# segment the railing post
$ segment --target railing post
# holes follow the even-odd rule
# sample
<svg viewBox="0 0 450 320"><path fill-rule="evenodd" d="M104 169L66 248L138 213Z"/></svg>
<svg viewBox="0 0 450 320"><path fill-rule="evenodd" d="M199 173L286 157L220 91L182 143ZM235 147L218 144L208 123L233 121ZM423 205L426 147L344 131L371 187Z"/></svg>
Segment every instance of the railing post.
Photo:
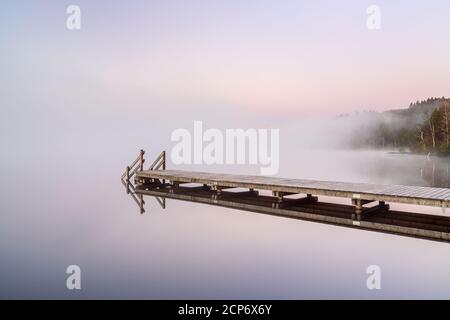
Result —
<svg viewBox="0 0 450 320"><path fill-rule="evenodd" d="M144 158L145 151L141 149L140 152L140 171L143 171L145 159Z"/></svg>
<svg viewBox="0 0 450 320"><path fill-rule="evenodd" d="M163 170L166 170L166 153L167 152L163 151L163 157L162 161L163 159L163 164L162 166Z"/></svg>
<svg viewBox="0 0 450 320"><path fill-rule="evenodd" d="M163 152L163 157L162 161L163 161L162 169L165 170L166 170L166 153L164 149ZM165 179L162 180L163 185L165 185Z"/></svg>
<svg viewBox="0 0 450 320"><path fill-rule="evenodd" d="M355 208L355 216L356 220L361 221L363 212L363 207L361 199L356 199Z"/></svg>

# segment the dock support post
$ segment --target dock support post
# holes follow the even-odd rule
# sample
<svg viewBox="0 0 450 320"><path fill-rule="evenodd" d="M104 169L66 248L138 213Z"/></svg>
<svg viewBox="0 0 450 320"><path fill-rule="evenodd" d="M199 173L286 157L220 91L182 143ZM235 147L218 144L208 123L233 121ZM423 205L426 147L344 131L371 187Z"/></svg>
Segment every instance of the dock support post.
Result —
<svg viewBox="0 0 450 320"><path fill-rule="evenodd" d="M174 193L176 188L177 189L178 189L180 184L180 182L176 181L168 181L170 182L169 185L169 191L170 193Z"/></svg>
<svg viewBox="0 0 450 320"><path fill-rule="evenodd" d="M219 198L219 197L221 194L221 188L216 185L213 185L212 184L211 189L213 192L212 196L211 196L215 203Z"/></svg>
<svg viewBox="0 0 450 320"><path fill-rule="evenodd" d="M362 202L361 199L355 199L355 216L356 220L361 221L363 210Z"/></svg>
<svg viewBox="0 0 450 320"><path fill-rule="evenodd" d="M216 185L214 185L213 184L212 189L217 195L220 195L222 192L222 188Z"/></svg>
<svg viewBox="0 0 450 320"><path fill-rule="evenodd" d="M388 211L389 209L389 205L384 202L386 201L379 201L377 205L369 208L365 208L362 206L368 203L374 202L376 200L369 200L357 198L354 197L352 200L352 203L355 207L355 212L352 216L352 219L360 221L364 218L368 218L373 215L378 213L382 213Z"/></svg>
<svg viewBox="0 0 450 320"><path fill-rule="evenodd" d="M282 192L278 191L272 191L272 195L277 198L278 203L279 202L282 202L283 200L283 196L286 195Z"/></svg>

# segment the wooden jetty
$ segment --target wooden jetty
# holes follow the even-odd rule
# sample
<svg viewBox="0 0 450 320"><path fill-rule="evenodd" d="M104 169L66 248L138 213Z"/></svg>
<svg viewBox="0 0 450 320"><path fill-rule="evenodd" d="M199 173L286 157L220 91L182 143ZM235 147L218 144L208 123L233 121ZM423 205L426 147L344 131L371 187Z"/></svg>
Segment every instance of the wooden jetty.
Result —
<svg viewBox="0 0 450 320"><path fill-rule="evenodd" d="M152 195L161 199L170 198L225 206L239 209L347 226L437 240L450 241L450 217L397 211L390 210L388 202L448 208L450 201L450 188L440 188L339 182L228 174L174 170L166 170L165 154L164 150L146 171L144 167L144 153L142 149L139 156L122 176L123 183L141 198L143 194ZM319 196L346 198L350 200L349 205L325 203L319 201ZM260 195L259 190L270 191L271 196ZM143 213L143 199L137 199L134 194L136 202L140 205ZM300 194L305 196L293 199L289 196ZM185 184L196 184L197 187L186 187ZM234 187L245 191L235 192ZM132 182L134 176L135 187ZM369 208L366 204L373 204Z"/></svg>

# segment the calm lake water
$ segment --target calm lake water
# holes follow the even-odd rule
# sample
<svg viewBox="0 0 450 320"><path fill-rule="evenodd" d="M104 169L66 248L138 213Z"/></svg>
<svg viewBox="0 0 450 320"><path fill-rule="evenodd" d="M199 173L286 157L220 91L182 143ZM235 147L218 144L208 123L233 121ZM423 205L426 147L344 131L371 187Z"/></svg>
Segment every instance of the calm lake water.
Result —
<svg viewBox="0 0 450 320"><path fill-rule="evenodd" d="M119 180L123 169L135 156L136 150L123 150L119 153L93 148L84 156L66 151L60 156L49 157L49 151L41 151L32 163L23 160L24 170L5 170L2 188L2 222L0 226L1 271L0 276L0 298L296 298L450 298L450 244L320 224L167 199L167 209L162 210L154 198L146 197L146 213L142 216ZM319 179L419 185L448 186L448 159L394 154L378 151L349 151L311 150L307 152L282 146L280 176ZM66 290L66 267L72 264L80 265L82 273L82 291ZM382 273L382 290L366 289L366 267L373 264L380 266ZM257 167L191 166L192 170L258 173ZM445 214L438 208L424 208L427 213ZM147 153L149 161L160 150Z"/></svg>

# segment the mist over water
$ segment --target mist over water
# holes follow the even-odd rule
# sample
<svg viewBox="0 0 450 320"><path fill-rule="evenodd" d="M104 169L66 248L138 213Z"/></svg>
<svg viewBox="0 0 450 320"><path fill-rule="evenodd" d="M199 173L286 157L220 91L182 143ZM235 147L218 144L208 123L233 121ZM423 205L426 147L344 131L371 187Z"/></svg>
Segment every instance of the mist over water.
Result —
<svg viewBox="0 0 450 320"><path fill-rule="evenodd" d="M162 211L154 198L146 197L146 213L142 215L119 181L119 177L141 147L147 150L146 158L149 163L164 147L170 153L170 131L177 127L191 128L193 121L180 121L174 126L156 121L155 126L139 125L139 119L127 120L113 135L110 127L113 123L72 119L68 122L74 126L83 125L84 130L73 132L69 129L57 136L41 135L28 136L30 144L11 145L8 153L1 161L5 170L1 188L2 223L0 227L0 250L2 254L2 264L0 296L4 298L449 298L450 274L450 248L448 244L326 225L167 199L167 209ZM448 160L444 158L397 154L373 150L345 150L337 147L338 135L327 135L331 126L300 119L296 122L272 123L272 127L280 127L280 177L429 186L448 186ZM180 165L176 167L169 163L168 168L237 173L259 174L259 166ZM67 290L65 268L71 264L80 265L82 272L82 290L77 292ZM382 272L382 290L375 292L366 289L366 267L372 264L380 265ZM205 122L207 127L230 128L263 126L264 119L247 120L247 125L222 117L224 121L220 122L213 118ZM442 214L440 208L419 208L429 213Z"/></svg>

